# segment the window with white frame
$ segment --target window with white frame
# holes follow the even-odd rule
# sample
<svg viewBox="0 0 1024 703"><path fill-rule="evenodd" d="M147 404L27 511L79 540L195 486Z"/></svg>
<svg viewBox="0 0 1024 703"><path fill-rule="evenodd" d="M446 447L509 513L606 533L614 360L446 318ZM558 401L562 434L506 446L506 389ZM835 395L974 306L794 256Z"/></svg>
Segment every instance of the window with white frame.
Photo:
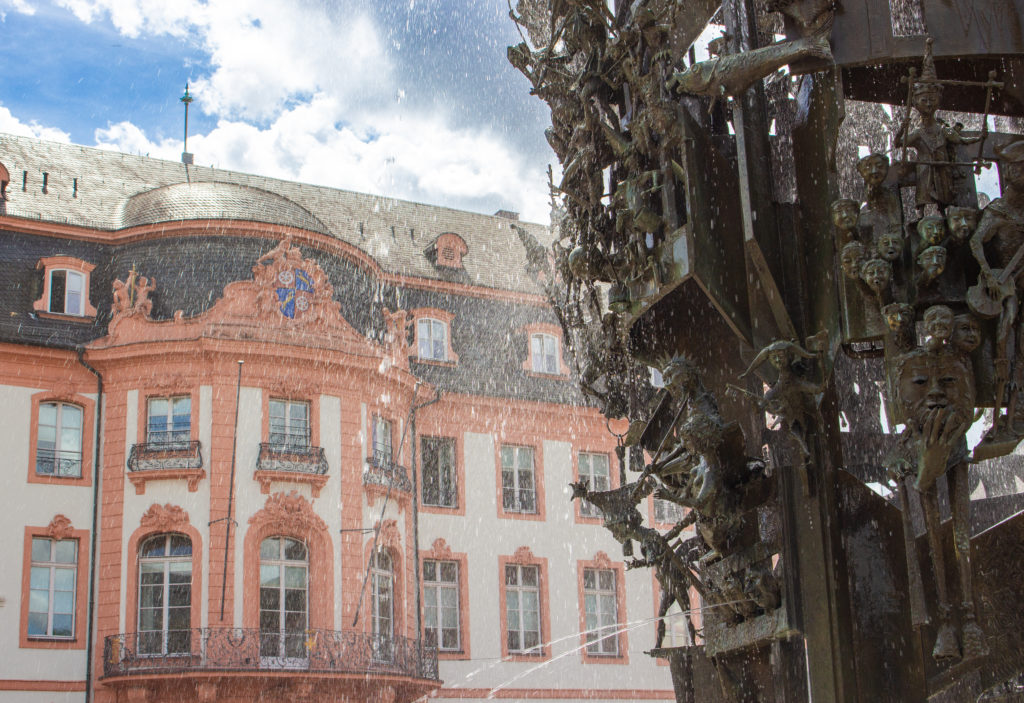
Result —
<svg viewBox="0 0 1024 703"><path fill-rule="evenodd" d="M304 660L308 658L306 643L306 631L308 627L308 550L303 542L289 537L275 536L263 540L260 546L260 561L259 566L260 582L259 599L260 657L285 665L288 660Z"/></svg>
<svg viewBox="0 0 1024 703"><path fill-rule="evenodd" d="M455 441L451 438L424 437L421 442L422 468L422 501L424 505L453 508L457 506L455 455Z"/></svg>
<svg viewBox="0 0 1024 703"><path fill-rule="evenodd" d="M448 360L447 323L431 318L420 318L417 322L417 333L418 357L425 360L444 361Z"/></svg>
<svg viewBox="0 0 1024 703"><path fill-rule="evenodd" d="M394 571L391 556L384 550L377 550L372 554L370 567L372 606L372 633L374 637L373 648L375 657L379 659L389 659L392 645L394 618Z"/></svg>
<svg viewBox="0 0 1024 703"><path fill-rule="evenodd" d="M191 650L192 560L192 545L189 537L179 534L162 534L147 539L139 550L138 653L145 655L176 655L189 654Z"/></svg>
<svg viewBox="0 0 1024 703"><path fill-rule="evenodd" d="M306 449L310 446L309 402L270 398L269 403L269 436L268 440L270 444L283 449Z"/></svg>
<svg viewBox="0 0 1024 703"><path fill-rule="evenodd" d="M85 283L85 276L81 272L65 269L52 269L47 272L49 279L49 291L48 312L79 316L84 315Z"/></svg>
<svg viewBox="0 0 1024 703"><path fill-rule="evenodd" d="M609 460L607 454L580 452L578 456L578 476L580 481L585 481L590 491L607 491L610 487ZM580 514L585 517L601 517L601 510L584 498L580 505Z"/></svg>
<svg viewBox="0 0 1024 703"><path fill-rule="evenodd" d="M671 501L655 498L654 501L654 513L655 521L665 523L673 523L677 522L683 518L683 508L677 504Z"/></svg>
<svg viewBox="0 0 1024 703"><path fill-rule="evenodd" d="M33 537L31 547L30 583L27 634L31 638L73 639L75 628L74 615L75 609L78 541L73 539L57 540L41 537Z"/></svg>
<svg viewBox="0 0 1024 703"><path fill-rule="evenodd" d="M386 464L391 462L393 457L392 436L392 425L390 421L379 415L374 415L372 423L372 438L374 459Z"/></svg>
<svg viewBox="0 0 1024 703"><path fill-rule="evenodd" d="M71 477L76 478L81 477L82 467L82 451L83 409L77 405L61 402L46 402L39 405L37 431L36 454L36 474L42 476Z"/></svg>
<svg viewBox="0 0 1024 703"><path fill-rule="evenodd" d="M505 590L507 651L511 653L524 654L541 654L540 597L539 567L530 565L514 565L510 564L505 566L504 583Z"/></svg>
<svg viewBox="0 0 1024 703"><path fill-rule="evenodd" d="M424 612L424 636L428 645L437 647L441 651L460 651L458 571L458 563L454 561L425 560L423 566Z"/></svg>
<svg viewBox="0 0 1024 703"><path fill-rule="evenodd" d="M502 479L502 507L507 512L537 513L537 504L533 448L529 447L503 445L501 449Z"/></svg>
<svg viewBox="0 0 1024 703"><path fill-rule="evenodd" d="M535 373L554 374L559 374L558 351L558 339L552 335L541 333L531 334L531 350L532 368Z"/></svg>
<svg viewBox="0 0 1024 703"><path fill-rule="evenodd" d="M147 428L147 442L151 444L164 445L185 445L191 440L191 398L186 395L176 397L152 397L148 399Z"/></svg>
<svg viewBox="0 0 1024 703"><path fill-rule="evenodd" d="M614 570L585 568L583 572L583 586L587 653L591 655L614 656L618 654L616 577Z"/></svg>

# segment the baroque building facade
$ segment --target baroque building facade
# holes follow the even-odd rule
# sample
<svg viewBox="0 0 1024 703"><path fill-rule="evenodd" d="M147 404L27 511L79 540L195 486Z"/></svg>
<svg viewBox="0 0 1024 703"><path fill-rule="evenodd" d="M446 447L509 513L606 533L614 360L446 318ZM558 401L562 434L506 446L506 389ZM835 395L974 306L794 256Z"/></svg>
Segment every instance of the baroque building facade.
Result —
<svg viewBox="0 0 1024 703"><path fill-rule="evenodd" d="M570 502L567 483L586 478L595 489L619 485L614 438L602 417L575 389L555 316L523 271L524 257L513 224L547 242L547 228L493 217L202 167L0 134L0 407L7 508L0 517L0 545L10 561L0 576L0 701L410 701L418 699L672 700L668 669L642 653L654 640L657 588L648 572L627 571L620 549L604 530L596 507ZM676 520L649 500L647 519L657 525ZM669 633L685 639L687 628L676 618Z"/></svg>

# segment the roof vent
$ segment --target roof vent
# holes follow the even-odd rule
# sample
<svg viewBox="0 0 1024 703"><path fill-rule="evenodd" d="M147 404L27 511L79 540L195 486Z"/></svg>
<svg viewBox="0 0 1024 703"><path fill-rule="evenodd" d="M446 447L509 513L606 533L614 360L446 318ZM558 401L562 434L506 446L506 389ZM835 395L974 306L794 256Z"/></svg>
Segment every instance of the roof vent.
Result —
<svg viewBox="0 0 1024 703"><path fill-rule="evenodd" d="M519 221L519 213L517 212L502 209L495 212L494 216L503 218L515 221Z"/></svg>
<svg viewBox="0 0 1024 703"><path fill-rule="evenodd" d="M462 237L452 232L447 232L438 236L425 252L428 258L435 266L452 269L463 269L462 257L468 252L468 247Z"/></svg>

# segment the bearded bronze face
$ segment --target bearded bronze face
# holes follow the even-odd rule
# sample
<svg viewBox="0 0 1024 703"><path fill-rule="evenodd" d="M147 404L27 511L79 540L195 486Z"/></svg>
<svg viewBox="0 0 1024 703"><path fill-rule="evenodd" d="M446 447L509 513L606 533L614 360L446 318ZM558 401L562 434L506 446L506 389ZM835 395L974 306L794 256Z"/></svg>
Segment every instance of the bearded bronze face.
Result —
<svg viewBox="0 0 1024 703"><path fill-rule="evenodd" d="M970 418L974 413L975 393L972 370L960 355L916 350L904 356L897 365L898 374L897 393L899 404L908 423L914 422L918 429L923 426L930 413L949 410L963 418Z"/></svg>
<svg viewBox="0 0 1024 703"><path fill-rule="evenodd" d="M918 256L917 263L925 273L929 280L933 280L942 274L945 270L947 263L947 252L945 248L940 246L931 246L921 252Z"/></svg>
<svg viewBox="0 0 1024 703"><path fill-rule="evenodd" d="M917 226L917 230L921 239L923 245L927 247L940 245L945 237L945 220L940 217L930 216L920 220Z"/></svg>

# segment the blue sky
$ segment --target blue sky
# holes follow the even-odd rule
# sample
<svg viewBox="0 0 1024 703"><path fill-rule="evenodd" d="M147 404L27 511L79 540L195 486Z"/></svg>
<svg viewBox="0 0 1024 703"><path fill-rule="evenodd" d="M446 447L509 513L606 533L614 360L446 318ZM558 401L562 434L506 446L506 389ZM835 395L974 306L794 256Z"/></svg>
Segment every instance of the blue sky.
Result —
<svg viewBox="0 0 1024 703"><path fill-rule="evenodd" d="M505 0L409 0L366 3L347 0L57 0L0 0L0 130L177 160L182 149L182 109L178 99L189 80L196 99L190 111L190 148L198 163L484 212L513 208L532 221L547 221L546 167L555 160L543 138L548 109L528 93L529 85L505 60L505 46L520 41Z"/></svg>

